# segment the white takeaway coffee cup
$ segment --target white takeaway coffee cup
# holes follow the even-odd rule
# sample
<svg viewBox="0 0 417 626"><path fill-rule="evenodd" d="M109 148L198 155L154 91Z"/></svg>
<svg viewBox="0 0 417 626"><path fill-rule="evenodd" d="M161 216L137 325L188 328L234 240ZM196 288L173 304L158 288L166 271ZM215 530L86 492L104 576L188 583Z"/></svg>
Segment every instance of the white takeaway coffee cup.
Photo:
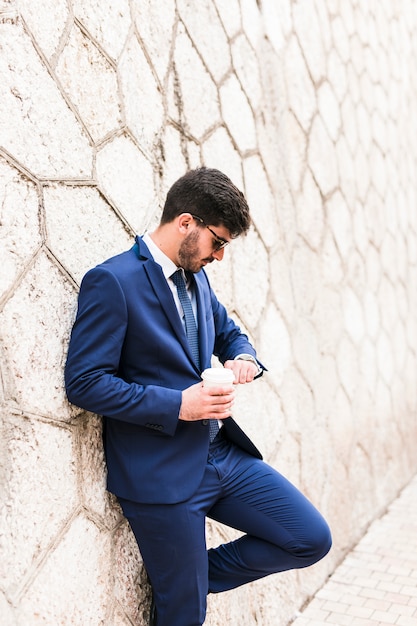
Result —
<svg viewBox="0 0 417 626"><path fill-rule="evenodd" d="M234 374L231 369L221 368L208 368L203 371L201 375L203 382L204 386L221 386L232 385L234 381Z"/></svg>

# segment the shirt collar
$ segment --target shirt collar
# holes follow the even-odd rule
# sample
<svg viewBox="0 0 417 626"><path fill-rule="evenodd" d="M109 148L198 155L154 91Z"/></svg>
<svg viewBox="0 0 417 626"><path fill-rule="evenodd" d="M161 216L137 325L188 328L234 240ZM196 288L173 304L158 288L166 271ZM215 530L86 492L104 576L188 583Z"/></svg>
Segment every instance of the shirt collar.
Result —
<svg viewBox="0 0 417 626"><path fill-rule="evenodd" d="M165 253L161 251L159 247L155 244L150 235L147 231L142 238L152 255L155 262L157 262L161 267L164 275L167 280L178 268L175 264Z"/></svg>

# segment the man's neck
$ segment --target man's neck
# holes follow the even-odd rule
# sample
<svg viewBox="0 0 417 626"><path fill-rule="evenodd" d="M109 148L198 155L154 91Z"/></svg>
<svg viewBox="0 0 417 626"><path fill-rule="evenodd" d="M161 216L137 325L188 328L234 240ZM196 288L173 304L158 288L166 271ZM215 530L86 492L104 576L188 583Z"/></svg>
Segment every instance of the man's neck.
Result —
<svg viewBox="0 0 417 626"><path fill-rule="evenodd" d="M151 233L149 235L156 246L172 261L177 265L177 258L178 244L175 239L174 234L171 229L169 224L160 226Z"/></svg>

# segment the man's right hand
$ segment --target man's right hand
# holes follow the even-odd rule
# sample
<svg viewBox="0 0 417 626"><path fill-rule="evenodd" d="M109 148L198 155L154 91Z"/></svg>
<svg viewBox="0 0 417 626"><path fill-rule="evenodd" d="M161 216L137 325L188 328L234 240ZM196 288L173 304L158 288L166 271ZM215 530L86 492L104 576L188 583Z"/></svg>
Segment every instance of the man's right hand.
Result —
<svg viewBox="0 0 417 626"><path fill-rule="evenodd" d="M231 415L231 411L235 398L235 389L229 386L205 387L202 381L185 389L182 393L182 402L179 417L179 419L186 421L195 421L205 419L215 419L220 420L225 419Z"/></svg>

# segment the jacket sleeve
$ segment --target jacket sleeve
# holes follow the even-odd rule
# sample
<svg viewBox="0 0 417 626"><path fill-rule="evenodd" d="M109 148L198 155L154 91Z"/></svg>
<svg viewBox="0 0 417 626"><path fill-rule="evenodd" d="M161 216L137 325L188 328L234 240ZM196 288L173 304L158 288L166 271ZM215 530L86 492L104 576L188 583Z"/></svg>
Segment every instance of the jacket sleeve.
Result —
<svg viewBox="0 0 417 626"><path fill-rule="evenodd" d="M103 267L97 267L87 273L82 282L79 296L77 317L72 331L65 370L65 383L67 396L70 402L86 410L115 419L150 427L155 423L161 424L163 434L174 435L177 426L182 397L181 391L153 385L142 385L125 381L118 374L122 349L128 322L128 313L126 301L123 291L115 276Z"/></svg>

